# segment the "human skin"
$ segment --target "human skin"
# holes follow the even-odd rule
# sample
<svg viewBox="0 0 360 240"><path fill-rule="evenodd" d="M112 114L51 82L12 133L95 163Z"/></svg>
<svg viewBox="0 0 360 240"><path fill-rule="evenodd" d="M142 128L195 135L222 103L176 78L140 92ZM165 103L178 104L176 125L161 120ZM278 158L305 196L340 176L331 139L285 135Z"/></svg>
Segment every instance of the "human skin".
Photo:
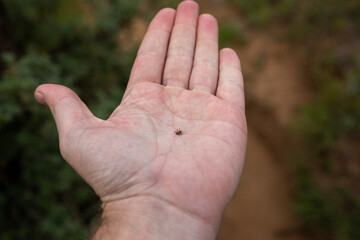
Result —
<svg viewBox="0 0 360 240"><path fill-rule="evenodd" d="M235 52L230 49L218 50L218 26L215 18L208 14L199 15L199 5L193 1L182 1L176 11L168 8L160 11L154 18L149 27L138 52L124 96L120 104L106 121L95 117L73 91L63 86L50 84L40 85L35 92L36 101L49 107L55 119L59 135L60 149L62 156L94 190L101 200L103 209L101 224L93 238L102 239L215 239L223 212L235 191L240 177L245 155L247 134L242 77L239 60ZM177 129L181 130L181 134L176 134Z"/></svg>

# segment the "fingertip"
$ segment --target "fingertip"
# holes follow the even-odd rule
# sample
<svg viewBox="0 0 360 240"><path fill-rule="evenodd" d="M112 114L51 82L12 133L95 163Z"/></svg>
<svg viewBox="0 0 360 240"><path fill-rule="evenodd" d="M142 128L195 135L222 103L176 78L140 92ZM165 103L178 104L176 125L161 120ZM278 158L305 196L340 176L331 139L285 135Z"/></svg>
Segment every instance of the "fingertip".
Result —
<svg viewBox="0 0 360 240"><path fill-rule="evenodd" d="M34 93L35 98L39 103L43 105L48 106L47 102L46 101L46 95L47 95L49 91L48 89L53 87L51 86L53 85L57 86L54 84L40 84L36 89Z"/></svg>
<svg viewBox="0 0 360 240"><path fill-rule="evenodd" d="M187 4L199 7L199 3L198 5L197 1L193 0L184 0L180 2L179 5Z"/></svg>
<svg viewBox="0 0 360 240"><path fill-rule="evenodd" d="M218 25L217 20L213 15L209 14L205 13L207 14L202 14L200 15L198 20L197 35L197 41L205 39L210 40L216 43L217 47L216 53L218 56Z"/></svg>
<svg viewBox="0 0 360 240"><path fill-rule="evenodd" d="M175 15L176 11L175 9L167 7L168 8L164 8L160 10L158 14L161 15L159 14L167 16L171 15L169 16Z"/></svg>
<svg viewBox="0 0 360 240"><path fill-rule="evenodd" d="M192 0L184 0L186 1L182 1L178 6L178 10L180 10L191 13L195 11L197 14L199 11L199 4L196 2Z"/></svg>
<svg viewBox="0 0 360 240"><path fill-rule="evenodd" d="M43 104L41 105L46 105L46 104L44 96L41 92L36 89L34 95L34 96L38 103Z"/></svg>
<svg viewBox="0 0 360 240"><path fill-rule="evenodd" d="M60 134L63 129L68 129L74 123L82 119L89 118L93 116L89 109L87 107L81 100L76 93L69 88L61 85L53 84L44 84L37 87L34 94L37 101L42 104L48 106L52 113L55 119Z"/></svg>
<svg viewBox="0 0 360 240"><path fill-rule="evenodd" d="M77 96L72 90L67 87L61 85L55 84L42 84L36 88L34 95L36 100L41 104L48 106L52 109L54 102L55 102L69 95L75 95Z"/></svg>
<svg viewBox="0 0 360 240"><path fill-rule="evenodd" d="M237 55L235 51L233 49L229 48L222 48L224 49L220 49L222 50L220 51L222 55L227 56L225 55L232 56Z"/></svg>
<svg viewBox="0 0 360 240"><path fill-rule="evenodd" d="M225 65L238 68L241 69L241 63L237 53L232 49L230 48L224 48L220 50L220 61L221 61L223 65Z"/></svg>
<svg viewBox="0 0 360 240"><path fill-rule="evenodd" d="M217 20L213 15L209 14L202 14L199 16L198 25L198 31L204 32L208 34L210 34L217 39L218 37L218 25ZM201 34L198 36L201 37Z"/></svg>
<svg viewBox="0 0 360 240"><path fill-rule="evenodd" d="M205 14L202 14L199 16L199 20L210 23L211 24L217 24L217 19L212 15L207 13L203 13Z"/></svg>
<svg viewBox="0 0 360 240"><path fill-rule="evenodd" d="M173 22L175 18L176 12L174 9L170 8L164 8L159 11L151 22L150 27L149 25L148 31L150 31L154 29L167 29L174 24L173 23Z"/></svg>

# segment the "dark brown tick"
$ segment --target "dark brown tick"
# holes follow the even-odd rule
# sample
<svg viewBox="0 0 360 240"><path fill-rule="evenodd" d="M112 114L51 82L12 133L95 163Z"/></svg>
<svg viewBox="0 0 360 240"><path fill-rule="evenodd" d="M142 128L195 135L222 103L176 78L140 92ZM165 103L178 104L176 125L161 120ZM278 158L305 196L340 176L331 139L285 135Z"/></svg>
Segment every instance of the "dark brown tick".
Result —
<svg viewBox="0 0 360 240"><path fill-rule="evenodd" d="M175 130L175 134L178 135L182 135L183 133L181 129L179 128Z"/></svg>

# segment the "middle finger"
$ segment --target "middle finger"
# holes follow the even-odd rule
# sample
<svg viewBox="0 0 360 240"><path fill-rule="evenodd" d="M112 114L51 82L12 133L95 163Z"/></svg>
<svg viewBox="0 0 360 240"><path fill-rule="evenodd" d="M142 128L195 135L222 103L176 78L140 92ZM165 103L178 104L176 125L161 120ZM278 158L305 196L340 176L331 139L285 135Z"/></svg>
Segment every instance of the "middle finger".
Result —
<svg viewBox="0 0 360 240"><path fill-rule="evenodd" d="M196 38L196 34L199 10L199 7L197 3L193 1L184 1L178 5L175 22L172 32L163 77L163 85L168 86L173 86L177 87L188 88L190 75L192 67L193 61Z"/></svg>

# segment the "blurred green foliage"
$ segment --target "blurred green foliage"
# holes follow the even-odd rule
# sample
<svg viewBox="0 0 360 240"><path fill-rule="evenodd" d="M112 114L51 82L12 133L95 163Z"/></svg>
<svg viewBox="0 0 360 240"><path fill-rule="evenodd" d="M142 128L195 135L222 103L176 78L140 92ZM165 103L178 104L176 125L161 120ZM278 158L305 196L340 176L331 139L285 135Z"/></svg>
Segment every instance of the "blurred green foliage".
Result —
<svg viewBox="0 0 360 240"><path fill-rule="evenodd" d="M310 170L309 178L313 178L311 184L300 181L299 196L296 209L311 228L317 228L327 222L326 227L321 229L325 232L329 232L333 239L346 240L360 239L360 190L358 184L360 177L356 169L360 168L360 127L359 123L360 117L360 68L357 59L348 56L349 63L343 66L337 58L335 65L330 66L326 63L330 60L326 54L310 63L310 75L313 82L314 93L312 99L304 105L301 114L297 120L298 130L304 143L303 149L303 161L307 163ZM317 203L319 199L311 197L315 182L320 182L319 193L323 200L323 208L311 204ZM321 220L314 222L308 222L311 218L311 211L317 212L320 208L324 211L320 214L326 216L325 221ZM303 205L310 205L309 211L303 211ZM324 51L332 51L326 47ZM302 172L298 171L300 177ZM332 50L336 51L336 47Z"/></svg>
<svg viewBox="0 0 360 240"><path fill-rule="evenodd" d="M297 170L297 177L295 185L297 192L297 201L294 208L307 228L308 226L308 231L320 233L326 239L353 240L360 238L358 225L360 221L360 202L358 196L344 188L336 185L336 181L330 182L335 185L332 186L325 191L314 181L314 170L310 170L307 166L304 165L304 160L299 160Z"/></svg>
<svg viewBox="0 0 360 240"><path fill-rule="evenodd" d="M134 51L123 51L118 43L118 32L121 27L125 26L137 10L138 1L116 0L103 1L99 0L78 1L68 0L0 0L0 48L1 52L0 69L0 212L0 239L76 239L85 238L91 224L99 208L98 200L95 194L60 156L56 129L49 110L35 102L33 95L35 88L41 83L53 83L62 84L74 89L99 117L106 118L120 102L134 56Z"/></svg>
<svg viewBox="0 0 360 240"><path fill-rule="evenodd" d="M231 0L238 8L239 10L244 16L246 20L249 24L258 25L264 25L269 22L272 12L271 1L269 0L254 0L250 1L242 0Z"/></svg>
<svg viewBox="0 0 360 240"><path fill-rule="evenodd" d="M226 47L232 46L234 45L238 46L245 45L247 41L243 31L242 26L233 22L228 22L219 25L219 45L220 49Z"/></svg>
<svg viewBox="0 0 360 240"><path fill-rule="evenodd" d="M98 209L98 200L94 193L60 157L56 129L49 111L35 102L32 93L40 83L58 83L73 88L91 108L95 115L106 118L119 102L122 96L135 51L125 51L118 47L118 30L127 24L136 11L139 1L115 0L102 1L98 0L0 0L0 165L0 239L75 239L84 238ZM303 152L297 160L297 173L296 186L298 197L295 208L306 225L314 231L322 230L330 237L337 240L360 239L360 200L359 189L355 187L359 176L349 170L353 166L359 166L360 110L360 0L252 0L231 0L243 15L248 25L261 27L275 25L284 28L289 39L303 45L307 52L309 82L313 90L312 99L304 106L297 122L304 143ZM227 23L221 26L221 44L246 41L237 24ZM152 0L151 4L175 7L179 0L162 1Z"/></svg>
<svg viewBox="0 0 360 240"><path fill-rule="evenodd" d="M355 169L360 167L360 124L360 41L360 2L355 0L346 1L334 0L325 1L304 1L297 4L298 8L287 15L284 19L291 19L288 29L288 33L291 39L305 45L308 52L308 72L313 90L313 98L305 104L297 122L299 131L304 142L303 151L303 161L308 167L307 181L304 181L303 171L299 170L297 185L299 194L296 209L306 224L314 229L320 229L332 239L345 240L351 240L360 239L360 191L358 183L360 176ZM316 212L318 218L313 217Z"/></svg>
<svg viewBox="0 0 360 240"><path fill-rule="evenodd" d="M359 239L359 232L358 225L360 221L360 200L344 188L333 187L326 191L320 188L314 181L312 174L308 167L304 166L304 162L302 160L297 169L298 173L298 177L296 181L296 185L298 200L295 209L303 221L307 226L311 226L310 231L321 232L325 239Z"/></svg>
<svg viewBox="0 0 360 240"><path fill-rule="evenodd" d="M152 5L150 6L156 6L158 8L171 8L176 9L178 5L182 0L148 0L148 3Z"/></svg>
<svg viewBox="0 0 360 240"><path fill-rule="evenodd" d="M360 175L356 169L360 169L360 57L360 1L356 0L256 0L252 1L238 0L231 0L245 18L247 25L278 30L283 29L289 40L298 43L306 51L308 84L312 90L312 98L304 105L296 123L298 133L304 145L298 148L301 153L295 162L297 166L296 192L298 196L295 208L308 228L314 231L322 231L328 239L347 240L360 239L360 191L359 187Z"/></svg>

